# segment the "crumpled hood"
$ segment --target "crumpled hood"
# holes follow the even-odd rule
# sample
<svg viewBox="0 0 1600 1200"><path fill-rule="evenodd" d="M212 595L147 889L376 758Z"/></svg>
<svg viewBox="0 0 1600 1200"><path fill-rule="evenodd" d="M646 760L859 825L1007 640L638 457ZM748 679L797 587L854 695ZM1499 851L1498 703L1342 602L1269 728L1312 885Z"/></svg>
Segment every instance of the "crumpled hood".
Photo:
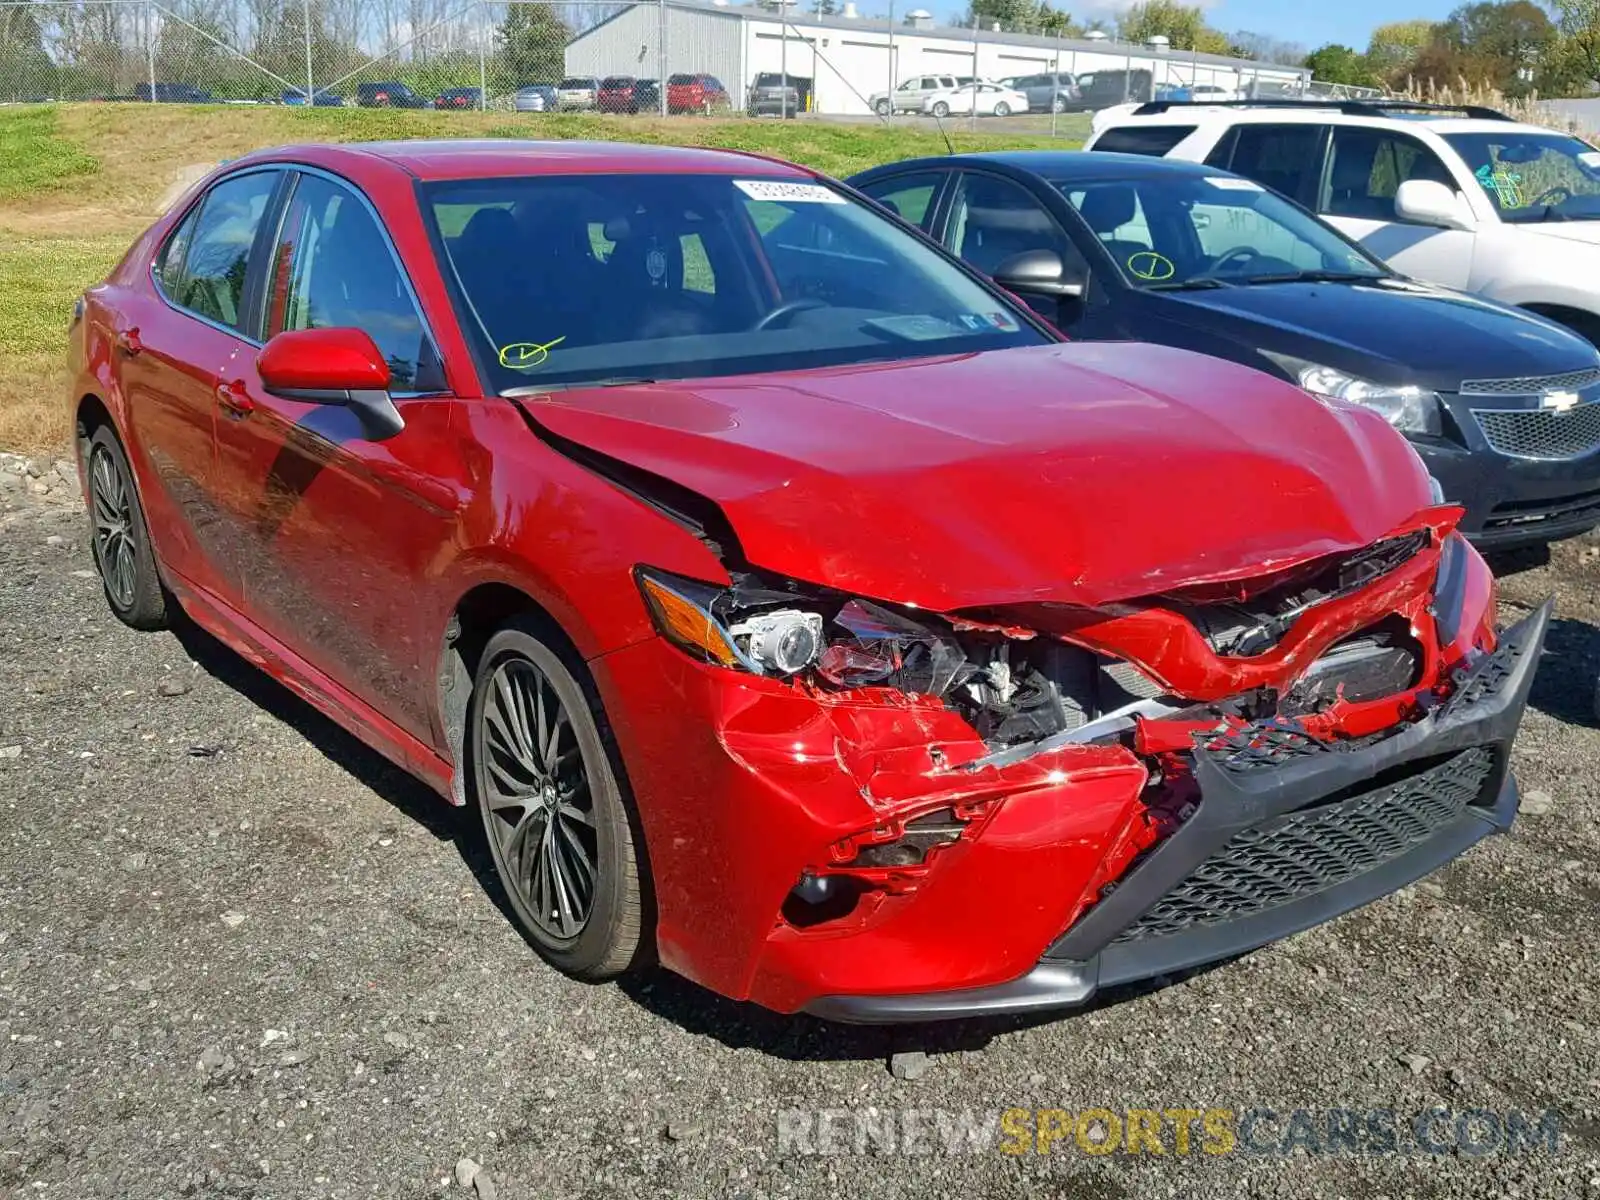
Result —
<svg viewBox="0 0 1600 1200"><path fill-rule="evenodd" d="M1377 416L1345 406L1329 406L1261 372L1184 351L1139 343L1066 345L783 374L567 391L518 399L535 423L557 436L686 487L720 506L751 565L844 591L940 611L1038 601L1090 605L1153 594L1183 584L1247 578L1376 540L1430 503L1425 473L1413 450Z"/></svg>

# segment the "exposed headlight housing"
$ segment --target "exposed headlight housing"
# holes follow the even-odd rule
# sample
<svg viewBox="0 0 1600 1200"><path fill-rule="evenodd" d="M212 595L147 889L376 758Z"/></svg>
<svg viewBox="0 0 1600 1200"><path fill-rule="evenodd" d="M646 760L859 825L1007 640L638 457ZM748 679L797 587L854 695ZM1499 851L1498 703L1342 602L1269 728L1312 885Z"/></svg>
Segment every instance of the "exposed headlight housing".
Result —
<svg viewBox="0 0 1600 1200"><path fill-rule="evenodd" d="M1440 433L1440 404L1436 393L1419 387L1384 385L1360 378L1334 368L1291 356L1262 351L1264 355L1287 371L1302 388L1316 396L1356 404L1375 411L1401 432L1436 435Z"/></svg>

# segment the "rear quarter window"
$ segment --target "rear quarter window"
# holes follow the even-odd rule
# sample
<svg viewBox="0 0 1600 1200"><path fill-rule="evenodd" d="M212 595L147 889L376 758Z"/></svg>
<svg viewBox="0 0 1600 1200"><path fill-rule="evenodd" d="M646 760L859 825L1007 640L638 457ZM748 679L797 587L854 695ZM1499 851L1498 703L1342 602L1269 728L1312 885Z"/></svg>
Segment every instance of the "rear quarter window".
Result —
<svg viewBox="0 0 1600 1200"><path fill-rule="evenodd" d="M1096 151L1114 153L1126 153L1157 157L1162 157L1195 131L1196 126L1164 125L1137 125L1110 129L1101 135L1092 148Z"/></svg>

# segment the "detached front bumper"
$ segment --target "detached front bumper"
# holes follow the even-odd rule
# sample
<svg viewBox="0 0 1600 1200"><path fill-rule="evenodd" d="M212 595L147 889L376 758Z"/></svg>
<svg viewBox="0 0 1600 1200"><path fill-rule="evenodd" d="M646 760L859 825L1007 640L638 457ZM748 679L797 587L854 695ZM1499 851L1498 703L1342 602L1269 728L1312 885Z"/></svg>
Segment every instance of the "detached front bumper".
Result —
<svg viewBox="0 0 1600 1200"><path fill-rule="evenodd" d="M1082 1004L1101 988L1156 976L1240 954L1350 911L1421 877L1512 822L1518 801L1507 761L1528 697L1552 606L1548 604L1502 635L1497 648L1462 678L1447 702L1420 721L1377 743L1335 748L1286 729L1247 728L1239 737L1196 752L1195 772L1202 799L1187 823L1155 847L1018 978L989 986L919 993L825 995L804 1005L814 1015L845 1022L892 1023L1045 1010Z"/></svg>

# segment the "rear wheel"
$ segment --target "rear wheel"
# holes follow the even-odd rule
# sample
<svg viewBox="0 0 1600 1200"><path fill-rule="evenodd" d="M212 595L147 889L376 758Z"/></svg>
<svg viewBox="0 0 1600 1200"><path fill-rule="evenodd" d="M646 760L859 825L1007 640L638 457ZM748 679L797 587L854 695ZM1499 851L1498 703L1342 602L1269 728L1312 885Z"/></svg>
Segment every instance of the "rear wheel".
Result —
<svg viewBox="0 0 1600 1200"><path fill-rule="evenodd" d="M102 425L90 440L87 463L93 555L109 605L117 618L134 629L151 630L166 626L166 604L148 531L127 458L111 427Z"/></svg>
<svg viewBox="0 0 1600 1200"><path fill-rule="evenodd" d="M1052 111L1058 114L1066 112L1066 99L1058 95L1053 99L1052 106Z"/></svg>
<svg viewBox="0 0 1600 1200"><path fill-rule="evenodd" d="M936 103L932 109L933 115L941 119L950 116L950 108L948 104L942 101Z"/></svg>
<svg viewBox="0 0 1600 1200"><path fill-rule="evenodd" d="M546 960L569 975L588 980L606 980L626 970L639 957L642 925L641 874L625 795L612 764L607 723L599 704L532 622L514 622L491 637L480 660L469 713L475 790L493 860L519 926Z"/></svg>

